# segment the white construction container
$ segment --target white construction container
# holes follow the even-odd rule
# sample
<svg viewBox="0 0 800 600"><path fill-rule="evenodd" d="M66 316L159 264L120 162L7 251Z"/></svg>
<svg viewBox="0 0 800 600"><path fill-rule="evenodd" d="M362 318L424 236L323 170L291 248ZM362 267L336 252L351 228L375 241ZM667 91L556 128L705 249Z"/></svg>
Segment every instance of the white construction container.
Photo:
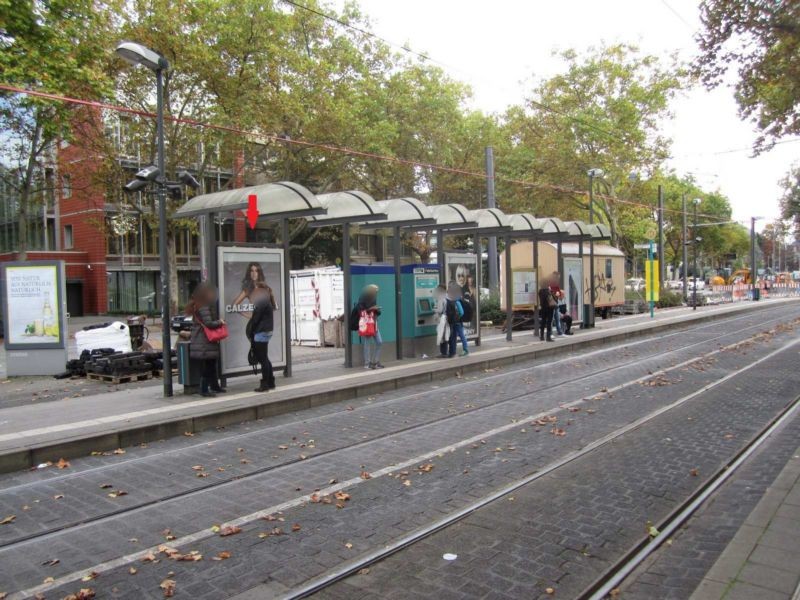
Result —
<svg viewBox="0 0 800 600"><path fill-rule="evenodd" d="M344 311L343 278L342 271L335 267L290 271L291 290L291 339L293 343L312 346L324 346L323 322L342 316Z"/></svg>

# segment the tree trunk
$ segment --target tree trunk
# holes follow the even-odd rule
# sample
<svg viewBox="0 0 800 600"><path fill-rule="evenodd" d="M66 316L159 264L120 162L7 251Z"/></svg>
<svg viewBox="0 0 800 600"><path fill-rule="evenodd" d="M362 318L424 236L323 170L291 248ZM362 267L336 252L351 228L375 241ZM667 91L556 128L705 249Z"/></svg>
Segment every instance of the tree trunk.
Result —
<svg viewBox="0 0 800 600"><path fill-rule="evenodd" d="M30 198L30 191L32 186L35 173L36 160L38 153L38 149L42 132L42 127L37 110L37 120L31 144L25 173L20 192L20 201L18 213L18 260L23 261L27 260L28 242L28 205Z"/></svg>

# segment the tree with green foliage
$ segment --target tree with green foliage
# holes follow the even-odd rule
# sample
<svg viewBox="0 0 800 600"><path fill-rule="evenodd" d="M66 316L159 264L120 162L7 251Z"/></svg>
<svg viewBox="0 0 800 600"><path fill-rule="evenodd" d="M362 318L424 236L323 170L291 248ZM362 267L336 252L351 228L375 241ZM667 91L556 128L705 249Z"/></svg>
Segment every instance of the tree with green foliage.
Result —
<svg viewBox="0 0 800 600"><path fill-rule="evenodd" d="M113 0L0 0L0 69L5 84L81 98L96 98L110 91L112 81L107 72L112 17L118 9ZM84 119L84 114L77 112L70 105L25 95L7 94L0 99L0 126L5 134L4 150L0 158L3 168L0 174L18 194L18 244L20 260L25 260L29 244L29 214L52 194L55 183L48 170L52 171L53 146L57 141L70 138L76 119Z"/></svg>
<svg viewBox="0 0 800 600"><path fill-rule="evenodd" d="M793 226L793 234L796 241L800 243L800 165L797 165L789 171L781 181L781 185L783 192L780 202L781 213L781 217L786 220L791 222Z"/></svg>
<svg viewBox="0 0 800 600"><path fill-rule="evenodd" d="M800 134L800 1L735 0L704 0L700 5L700 15L703 28L697 37L701 52L695 64L696 69L707 87L713 88L726 82L724 75L731 69L738 69L738 80L735 85L735 94L741 116L754 122L761 133L754 146L757 153L769 148L781 137Z"/></svg>
<svg viewBox="0 0 800 600"><path fill-rule="evenodd" d="M516 179L535 181L538 185L526 189L522 186L502 186L502 196L509 199L509 209L542 211L587 220L588 198L560 191L558 186L574 189L588 189L588 169L597 168L604 170L604 175L594 179L597 186L595 202L596 219L607 223L611 229L614 243L619 243L628 250L631 243L625 226L632 211L644 219L646 211L620 201L625 197L635 197L636 184L631 173L653 173L668 155L669 141L658 131L661 120L669 115L669 101L682 86L683 72L674 62L667 64L653 56L643 55L634 47L625 44L592 48L585 56L571 50L562 53L565 71L539 83L523 107L511 107L506 114L505 134L512 144L498 160L503 175Z"/></svg>

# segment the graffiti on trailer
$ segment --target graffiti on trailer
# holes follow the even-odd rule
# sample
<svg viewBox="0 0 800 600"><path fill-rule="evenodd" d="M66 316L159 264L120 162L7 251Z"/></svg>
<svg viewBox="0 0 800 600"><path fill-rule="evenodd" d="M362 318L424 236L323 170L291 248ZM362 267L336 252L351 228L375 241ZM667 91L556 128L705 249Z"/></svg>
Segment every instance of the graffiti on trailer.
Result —
<svg viewBox="0 0 800 600"><path fill-rule="evenodd" d="M611 295L616 291L616 287L613 282L612 278L607 278L604 273L595 273L595 297L598 297L600 292L605 292L610 295Z"/></svg>

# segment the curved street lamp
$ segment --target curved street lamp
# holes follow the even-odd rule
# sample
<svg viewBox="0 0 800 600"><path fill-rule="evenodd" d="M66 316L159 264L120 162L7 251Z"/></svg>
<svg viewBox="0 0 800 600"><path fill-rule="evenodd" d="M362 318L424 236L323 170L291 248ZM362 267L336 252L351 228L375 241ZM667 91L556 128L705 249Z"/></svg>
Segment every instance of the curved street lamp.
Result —
<svg viewBox="0 0 800 600"><path fill-rule="evenodd" d="M156 74L157 122L157 166L151 171L144 177L136 176L140 180L153 180L157 185L157 194L159 209L159 243L161 282L162 290L161 298L162 310L162 359L164 363L163 392L165 397L173 396L171 357L169 268L167 254L167 225L164 138L164 113L163 74L169 67L169 63L163 56L141 44L125 40L116 47L116 54L133 65L142 65Z"/></svg>

